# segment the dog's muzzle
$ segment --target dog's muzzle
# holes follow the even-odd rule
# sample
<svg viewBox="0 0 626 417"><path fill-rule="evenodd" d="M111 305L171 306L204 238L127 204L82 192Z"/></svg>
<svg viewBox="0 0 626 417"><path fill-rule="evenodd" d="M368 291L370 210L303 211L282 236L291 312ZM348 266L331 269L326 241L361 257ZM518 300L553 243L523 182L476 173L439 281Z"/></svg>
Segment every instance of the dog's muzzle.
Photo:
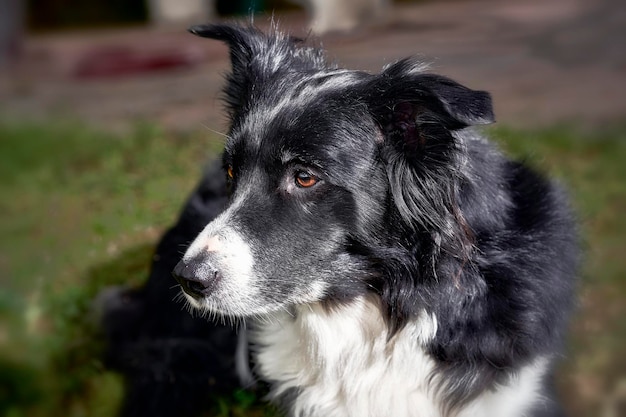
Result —
<svg viewBox="0 0 626 417"><path fill-rule="evenodd" d="M181 286L185 293L197 299L207 296L213 292L222 278L222 273L212 264L210 254L202 256L197 256L189 260L182 259L175 267L173 271L174 277Z"/></svg>

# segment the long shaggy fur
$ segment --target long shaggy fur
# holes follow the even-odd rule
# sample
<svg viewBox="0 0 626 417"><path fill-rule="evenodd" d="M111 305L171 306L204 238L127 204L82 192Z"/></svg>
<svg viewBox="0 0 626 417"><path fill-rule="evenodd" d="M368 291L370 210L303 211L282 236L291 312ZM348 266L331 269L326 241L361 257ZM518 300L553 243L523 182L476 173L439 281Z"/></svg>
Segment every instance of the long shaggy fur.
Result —
<svg viewBox="0 0 626 417"><path fill-rule="evenodd" d="M425 72L422 63L410 57L388 66L379 74L345 70L326 63L322 52L278 32L266 35L251 26L211 25L191 28L196 35L222 40L230 46L233 69L227 78L225 96L232 122L224 154L224 165L230 178L231 205L198 236L174 271L192 306L205 310L260 319L254 331L259 373L274 384L273 398L296 416L546 416L560 413L549 389L550 364L560 346L571 303L577 256L575 228L564 194L558 187L519 162L510 161L470 126L493 122L490 94L469 89L445 77ZM297 185L302 174L316 180L311 188Z"/></svg>

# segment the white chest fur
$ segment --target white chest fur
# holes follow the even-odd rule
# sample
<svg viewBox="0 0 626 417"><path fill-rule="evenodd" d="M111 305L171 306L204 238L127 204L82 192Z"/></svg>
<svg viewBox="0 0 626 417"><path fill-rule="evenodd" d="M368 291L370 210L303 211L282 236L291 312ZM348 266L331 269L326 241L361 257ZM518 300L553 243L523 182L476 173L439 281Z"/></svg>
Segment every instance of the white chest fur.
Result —
<svg viewBox="0 0 626 417"><path fill-rule="evenodd" d="M258 324L251 334L256 352L257 373L273 382L271 397L275 398L291 388L298 389L298 394L291 406L290 416L298 417L442 417L439 395L434 392L432 374L435 362L423 351L426 343L434 337L437 329L437 320L424 314L419 319L409 324L388 342L386 326L375 303L366 299L358 299L351 303L328 310L319 305L309 305L299 308L295 317L284 312ZM510 384L484 394L453 414L458 417L485 416L523 416L523 410L536 400L540 379L545 368L543 360L534 365L523 369L511 379Z"/></svg>

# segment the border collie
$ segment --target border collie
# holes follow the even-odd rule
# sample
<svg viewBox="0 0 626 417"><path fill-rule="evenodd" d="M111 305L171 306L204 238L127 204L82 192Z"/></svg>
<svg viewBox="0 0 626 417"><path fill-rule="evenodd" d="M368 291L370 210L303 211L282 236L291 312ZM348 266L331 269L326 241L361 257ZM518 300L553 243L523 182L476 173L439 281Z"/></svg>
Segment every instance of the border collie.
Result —
<svg viewBox="0 0 626 417"><path fill-rule="evenodd" d="M327 63L321 50L274 30L268 35L249 25L219 24L191 27L192 34L227 42L233 69L227 77L225 96L231 122L222 159L230 193L229 206L198 235L173 271L190 305L206 314L240 318L252 323L250 331L256 373L271 384L270 398L293 416L343 417L526 416L552 416L561 414L550 387L551 366L559 349L571 303L578 254L574 223L563 191L522 164L508 159L471 126L494 122L490 94L472 90L442 76L428 73L419 61L410 57L390 65L377 74L344 69Z"/></svg>

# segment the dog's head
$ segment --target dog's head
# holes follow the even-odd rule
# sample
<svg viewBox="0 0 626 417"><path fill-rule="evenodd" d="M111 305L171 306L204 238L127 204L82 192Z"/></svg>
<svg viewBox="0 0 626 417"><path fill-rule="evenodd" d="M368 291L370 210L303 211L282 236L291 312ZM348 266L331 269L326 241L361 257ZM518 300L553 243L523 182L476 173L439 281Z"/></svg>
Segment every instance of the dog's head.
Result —
<svg viewBox="0 0 626 417"><path fill-rule="evenodd" d="M232 123L223 158L231 194L229 207L195 238L174 272L192 306L233 316L258 315L332 297L344 298L376 288L370 281L380 274L370 253L376 249L402 246L406 233L425 233L435 241L445 239L458 222L452 202L455 182L463 163L463 144L455 132L468 126L493 121L489 94L471 90L449 79L425 73L418 60L408 59L394 63L378 74L340 69L327 64L321 51L278 33L267 36L255 28L232 25L195 26L190 31L201 36L222 40L229 44L232 64L225 91Z"/></svg>

